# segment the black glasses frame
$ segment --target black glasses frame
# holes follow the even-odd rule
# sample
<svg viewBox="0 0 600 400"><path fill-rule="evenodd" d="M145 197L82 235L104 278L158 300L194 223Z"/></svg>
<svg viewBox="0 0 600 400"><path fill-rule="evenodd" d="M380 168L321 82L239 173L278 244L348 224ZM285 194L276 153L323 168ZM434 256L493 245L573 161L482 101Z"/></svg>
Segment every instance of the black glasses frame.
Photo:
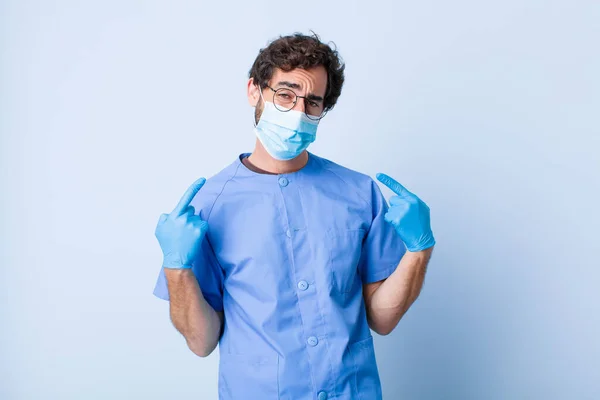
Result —
<svg viewBox="0 0 600 400"><path fill-rule="evenodd" d="M296 94L292 89L288 88L283 88L275 89L267 85L265 86L273 91L273 104L276 105L275 100L275 96L277 92L282 90L291 91L296 96L293 102L293 106L287 110L283 110L277 109L281 112L285 112L289 111L293 109L297 103L298 98L304 99L305 103L305 107L304 112L306 116L310 119L314 121L319 121L327 115L328 110L324 110L319 117L311 116L306 112L307 108L306 102L310 100L305 96L301 96Z"/></svg>

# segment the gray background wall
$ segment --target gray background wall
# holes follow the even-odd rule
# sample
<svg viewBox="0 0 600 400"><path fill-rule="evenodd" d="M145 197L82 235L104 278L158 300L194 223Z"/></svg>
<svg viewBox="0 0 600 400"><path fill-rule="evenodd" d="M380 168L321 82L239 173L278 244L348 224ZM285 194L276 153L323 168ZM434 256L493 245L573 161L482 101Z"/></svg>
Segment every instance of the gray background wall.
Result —
<svg viewBox="0 0 600 400"><path fill-rule="evenodd" d="M392 175L431 206L433 229L438 241L421 296L391 335L375 339L385 399L600 399L599 234L600 108L599 3L594 1L471 1L367 2L33 1L0 2L0 177L1 181L0 306L0 399L216 399L218 351L205 360L194 356L169 321L168 304L151 295L162 257L153 229L160 213L170 211L189 184L199 176L210 176L253 147L252 113L245 96L246 74L260 47L278 35L311 29L335 43L347 63L347 82L337 107L323 121L312 152L373 176L380 171Z"/></svg>

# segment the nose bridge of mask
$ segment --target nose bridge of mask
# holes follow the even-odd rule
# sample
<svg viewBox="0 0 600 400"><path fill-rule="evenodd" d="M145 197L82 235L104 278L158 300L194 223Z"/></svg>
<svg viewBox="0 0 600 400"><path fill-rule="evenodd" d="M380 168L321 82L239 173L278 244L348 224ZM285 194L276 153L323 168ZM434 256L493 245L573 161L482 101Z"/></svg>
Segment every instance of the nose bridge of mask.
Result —
<svg viewBox="0 0 600 400"><path fill-rule="evenodd" d="M304 112L293 110L283 112L277 109L273 103L269 102L265 102L265 106L260 119L264 119L266 121L277 125L295 130L306 132L310 132L312 126L317 126L319 121L312 121L306 116Z"/></svg>

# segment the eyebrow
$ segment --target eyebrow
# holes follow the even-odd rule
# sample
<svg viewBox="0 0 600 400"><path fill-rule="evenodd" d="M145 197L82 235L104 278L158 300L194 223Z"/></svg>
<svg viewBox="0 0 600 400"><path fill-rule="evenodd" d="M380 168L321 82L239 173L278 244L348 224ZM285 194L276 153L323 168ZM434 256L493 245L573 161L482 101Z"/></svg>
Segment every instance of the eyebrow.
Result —
<svg viewBox="0 0 600 400"><path fill-rule="evenodd" d="M277 87L282 86L288 87L294 89L301 89L300 85L294 82L285 81L281 81L277 83ZM316 101L323 101L323 99L321 96L317 96L311 93L312 94L310 94L306 96L309 100Z"/></svg>

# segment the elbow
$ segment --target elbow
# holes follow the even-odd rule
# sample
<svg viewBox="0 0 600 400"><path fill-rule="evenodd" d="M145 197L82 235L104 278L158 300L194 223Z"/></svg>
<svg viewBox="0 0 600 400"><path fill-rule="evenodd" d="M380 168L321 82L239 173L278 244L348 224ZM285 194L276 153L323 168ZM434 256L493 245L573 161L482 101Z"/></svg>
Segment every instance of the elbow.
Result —
<svg viewBox="0 0 600 400"><path fill-rule="evenodd" d="M383 313L377 313L372 310L369 312L367 312L367 319L369 327L375 332L379 335L386 336L393 332L408 309L408 307L396 308L392 313L387 312Z"/></svg>
<svg viewBox="0 0 600 400"><path fill-rule="evenodd" d="M201 341L199 340L194 340L196 341L186 339L186 342L189 349L196 355L203 358L208 357L213 352L216 347L217 346L208 346Z"/></svg>
<svg viewBox="0 0 600 400"><path fill-rule="evenodd" d="M396 318L368 318L368 324L371 330L378 334L382 336L386 336L393 332L399 322L401 318L397 316Z"/></svg>
<svg viewBox="0 0 600 400"><path fill-rule="evenodd" d="M389 335L394 329L396 325L394 324L379 323L375 323L373 320L369 320L368 322L370 329L379 335L384 336Z"/></svg>
<svg viewBox="0 0 600 400"><path fill-rule="evenodd" d="M193 353L199 357L204 358L209 356L212 352L213 351L202 350L198 350L191 348L190 349Z"/></svg>
<svg viewBox="0 0 600 400"><path fill-rule="evenodd" d="M186 342L188 348L196 355L200 357L208 357L218 345L219 338L218 336L213 338L210 332L205 332L201 330L190 331L181 324L173 323L173 324L178 332L182 335Z"/></svg>
<svg viewBox="0 0 600 400"><path fill-rule="evenodd" d="M388 335L393 331L395 327L393 326L383 326L385 327L379 326L371 326L371 329L379 335L383 336L387 336Z"/></svg>

